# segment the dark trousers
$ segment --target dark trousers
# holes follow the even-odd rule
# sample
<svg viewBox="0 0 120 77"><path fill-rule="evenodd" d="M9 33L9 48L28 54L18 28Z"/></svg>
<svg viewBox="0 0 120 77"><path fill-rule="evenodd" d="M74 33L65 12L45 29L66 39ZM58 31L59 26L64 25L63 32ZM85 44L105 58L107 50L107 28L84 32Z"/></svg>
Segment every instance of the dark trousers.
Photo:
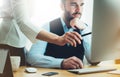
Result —
<svg viewBox="0 0 120 77"><path fill-rule="evenodd" d="M10 56L20 56L21 57L21 61L20 66L22 66L26 65L25 54L25 48L24 47L22 48L18 48L7 45L0 44L0 49L4 49L9 51L10 52Z"/></svg>

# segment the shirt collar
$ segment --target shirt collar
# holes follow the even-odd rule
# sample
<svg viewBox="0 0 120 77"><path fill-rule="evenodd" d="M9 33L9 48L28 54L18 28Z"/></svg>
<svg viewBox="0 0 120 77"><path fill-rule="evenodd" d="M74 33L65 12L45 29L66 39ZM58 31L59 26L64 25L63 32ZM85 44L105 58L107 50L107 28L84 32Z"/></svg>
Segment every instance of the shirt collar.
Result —
<svg viewBox="0 0 120 77"><path fill-rule="evenodd" d="M70 29L70 32L72 30L73 32L73 29L72 28L68 29L67 26L64 21L62 17L60 18L62 25L62 26L64 30L65 34L67 31L68 33Z"/></svg>
<svg viewBox="0 0 120 77"><path fill-rule="evenodd" d="M63 27L66 27L66 25L62 17L60 19Z"/></svg>

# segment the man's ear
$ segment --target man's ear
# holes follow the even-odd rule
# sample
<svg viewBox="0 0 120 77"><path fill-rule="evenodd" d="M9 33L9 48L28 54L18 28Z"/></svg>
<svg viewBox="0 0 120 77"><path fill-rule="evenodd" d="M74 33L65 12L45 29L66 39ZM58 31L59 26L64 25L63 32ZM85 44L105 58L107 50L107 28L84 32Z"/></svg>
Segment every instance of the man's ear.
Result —
<svg viewBox="0 0 120 77"><path fill-rule="evenodd" d="M62 2L60 5L62 10L64 11L65 10L65 6Z"/></svg>

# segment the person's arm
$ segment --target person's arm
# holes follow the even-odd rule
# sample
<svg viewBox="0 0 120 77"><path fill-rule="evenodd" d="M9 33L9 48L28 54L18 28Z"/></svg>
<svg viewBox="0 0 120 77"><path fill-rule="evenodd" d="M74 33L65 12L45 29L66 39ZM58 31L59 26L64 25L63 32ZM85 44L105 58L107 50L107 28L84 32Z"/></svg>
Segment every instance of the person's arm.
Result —
<svg viewBox="0 0 120 77"><path fill-rule="evenodd" d="M51 68L55 68L70 69L74 69L83 68L83 66L82 62L79 58L75 57L75 56L64 59L60 58L56 58L49 56L45 56L44 54L46 50L47 42L43 41L38 41L37 43L33 44L30 50L27 54L27 62L32 66L40 67ZM55 52L54 50L53 52Z"/></svg>
<svg viewBox="0 0 120 77"><path fill-rule="evenodd" d="M59 36L55 34L48 32L44 30L41 30L37 36L37 38L48 42L56 44L62 46L66 44L66 43L70 43L72 47L73 46L76 47L76 44L79 43L80 45L80 40L82 39L80 35L76 32L68 32L61 36Z"/></svg>
<svg viewBox="0 0 120 77"><path fill-rule="evenodd" d="M11 1L12 15L19 27L22 32L32 41L36 40L35 39L35 38L46 41L52 43L63 46L64 45L67 43L69 43L73 46L76 47L77 42L78 43L80 44L81 36L76 32L68 32L61 36L59 36L55 34L48 32L44 30L40 30L40 29L35 27L31 22L30 20L30 16L28 10L27 3L26 1L28 0L9 0Z"/></svg>
<svg viewBox="0 0 120 77"><path fill-rule="evenodd" d="M30 17L30 13L28 9L29 9L27 3L28 5L29 0L8 0L10 1L10 5L12 10L12 14L11 14L13 18L13 20L15 24L15 25L19 26L19 28L22 32L23 33L24 33L26 37L27 35L28 40L29 38L31 42L35 42L36 41L36 37L40 31L41 29L40 28L36 28L31 22Z"/></svg>
<svg viewBox="0 0 120 77"><path fill-rule="evenodd" d="M60 68L61 67L61 63L63 59L59 58L55 58L50 56L45 56L44 53L46 52L47 42L43 41L39 41L34 44L32 46L30 50L27 54L27 59L28 63L32 65L32 66L43 67L56 68ZM48 23L44 24L44 26L42 28L49 32L50 32L50 28L49 23Z"/></svg>

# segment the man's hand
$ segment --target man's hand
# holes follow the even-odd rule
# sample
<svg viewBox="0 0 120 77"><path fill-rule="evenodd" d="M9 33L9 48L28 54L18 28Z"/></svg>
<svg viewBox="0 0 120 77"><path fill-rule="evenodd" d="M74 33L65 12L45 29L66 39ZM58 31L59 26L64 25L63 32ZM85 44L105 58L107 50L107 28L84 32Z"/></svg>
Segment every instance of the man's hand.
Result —
<svg viewBox="0 0 120 77"><path fill-rule="evenodd" d="M61 36L59 36L55 34L48 32L44 30L41 30L38 34L36 38L38 39L52 43L54 43L54 44L62 46L68 43L72 45L70 46L72 46L76 47L77 43L80 44L81 44L81 42L82 38L80 34L76 32L68 32Z"/></svg>
<svg viewBox="0 0 120 77"><path fill-rule="evenodd" d="M85 29L85 25L81 20L80 22L79 18L75 18L70 21L70 26L75 29L77 29L75 28L82 30L80 29Z"/></svg>
<svg viewBox="0 0 120 77"><path fill-rule="evenodd" d="M68 32L63 35L58 37L57 42L58 40L58 45L61 45L62 46L66 44L67 43L72 44L70 45L76 47L77 43L80 44L81 44L81 42L82 38L80 34L76 32Z"/></svg>
<svg viewBox="0 0 120 77"><path fill-rule="evenodd" d="M74 56L63 60L62 65L61 63L61 68L66 69L76 69L83 68L83 64L81 60L78 58Z"/></svg>

